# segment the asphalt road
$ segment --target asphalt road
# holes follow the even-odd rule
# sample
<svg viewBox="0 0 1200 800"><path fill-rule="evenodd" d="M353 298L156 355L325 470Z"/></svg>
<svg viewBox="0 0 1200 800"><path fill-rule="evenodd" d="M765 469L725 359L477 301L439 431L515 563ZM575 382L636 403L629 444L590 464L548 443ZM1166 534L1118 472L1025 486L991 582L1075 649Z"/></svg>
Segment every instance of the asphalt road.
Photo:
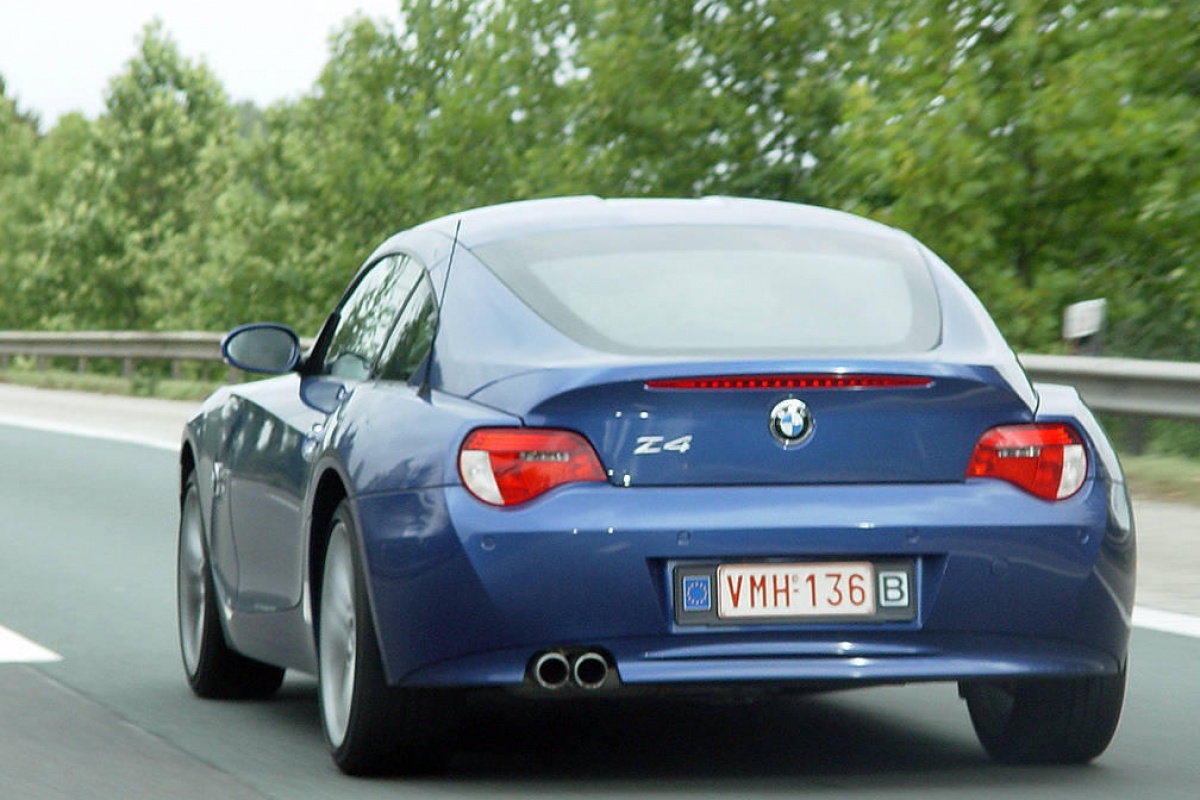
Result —
<svg viewBox="0 0 1200 800"><path fill-rule="evenodd" d="M1130 690L1122 725L1109 752L1084 768L1007 768L990 764L979 747L952 685L876 689L765 703L702 703L668 700L578 704L491 699L471 705L460 752L444 777L414 781L366 781L344 778L331 766L322 743L312 680L290 677L278 699L264 703L213 703L195 699L186 688L177 652L174 612L175 460L171 449L185 405L120 403L120 410L95 411L95 400L0 390L0 625L45 649L39 650L0 637L0 657L61 660L0 663L0 798L161 798L590 797L770 797L812 793L854 797L1107 798L1137 796L1194 800L1199 792L1200 638L1139 628L1134 635ZM1172 612L1194 611L1195 537L1200 537L1200 509L1138 504L1142 554L1141 596ZM1143 617L1183 631L1195 621L1175 614ZM65 412L72 434L35 429L60 426ZM79 434L101 431L124 437L122 441Z"/></svg>

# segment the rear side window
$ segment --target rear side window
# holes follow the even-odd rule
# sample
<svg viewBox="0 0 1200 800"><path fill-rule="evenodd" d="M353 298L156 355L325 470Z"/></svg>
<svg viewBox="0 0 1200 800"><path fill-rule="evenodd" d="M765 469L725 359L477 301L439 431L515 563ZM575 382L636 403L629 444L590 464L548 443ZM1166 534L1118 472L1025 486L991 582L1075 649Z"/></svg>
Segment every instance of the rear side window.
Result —
<svg viewBox="0 0 1200 800"><path fill-rule="evenodd" d="M380 360L379 377L387 380L408 381L431 348L437 322L437 307L432 286L427 275L423 275L410 296L393 329Z"/></svg>
<svg viewBox="0 0 1200 800"><path fill-rule="evenodd" d="M368 377L372 366L380 353L401 307L423 272L404 256L390 256L377 263L361 276L339 309L337 322L323 361L325 374L355 380L362 380Z"/></svg>
<svg viewBox="0 0 1200 800"><path fill-rule="evenodd" d="M937 294L930 273L914 244L888 238L828 231L741 226L669 226L593 229L546 234L488 244L473 250L519 298L563 333L593 348L627 353L724 353L745 355L898 353L930 350L940 341L941 317Z"/></svg>

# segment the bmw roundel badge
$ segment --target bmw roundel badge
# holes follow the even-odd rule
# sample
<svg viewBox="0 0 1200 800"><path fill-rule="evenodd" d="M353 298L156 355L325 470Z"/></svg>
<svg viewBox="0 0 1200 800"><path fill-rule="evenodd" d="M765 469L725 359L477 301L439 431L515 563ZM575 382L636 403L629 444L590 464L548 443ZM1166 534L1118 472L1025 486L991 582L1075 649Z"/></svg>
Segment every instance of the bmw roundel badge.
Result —
<svg viewBox="0 0 1200 800"><path fill-rule="evenodd" d="M785 448L796 446L804 441L811 435L814 426L811 412L805 403L799 399L789 398L776 404L771 411L769 421L769 429L773 437Z"/></svg>

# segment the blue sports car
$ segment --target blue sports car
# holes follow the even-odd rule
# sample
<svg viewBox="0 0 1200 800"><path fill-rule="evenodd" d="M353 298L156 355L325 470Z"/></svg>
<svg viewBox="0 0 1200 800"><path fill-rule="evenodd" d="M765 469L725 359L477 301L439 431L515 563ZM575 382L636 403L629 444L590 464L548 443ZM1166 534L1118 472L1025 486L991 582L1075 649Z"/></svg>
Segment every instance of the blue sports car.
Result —
<svg viewBox="0 0 1200 800"><path fill-rule="evenodd" d="M231 365L278 377L219 390L187 424L181 452L178 611L183 662L190 687L201 697L269 697L288 669L317 674L320 714L334 761L345 773L414 772L437 767L451 750L454 721L465 691L495 688L549 696L657 691L804 691L920 681L957 681L982 746L1005 762L1085 762L1105 751L1124 702L1136 542L1122 470L1103 430L1072 388L1031 383L978 300L946 264L907 234L846 213L787 203L737 199L613 200L585 197L511 203L452 215L394 235L367 259L306 353L293 330L273 322L241 326L222 342Z"/></svg>

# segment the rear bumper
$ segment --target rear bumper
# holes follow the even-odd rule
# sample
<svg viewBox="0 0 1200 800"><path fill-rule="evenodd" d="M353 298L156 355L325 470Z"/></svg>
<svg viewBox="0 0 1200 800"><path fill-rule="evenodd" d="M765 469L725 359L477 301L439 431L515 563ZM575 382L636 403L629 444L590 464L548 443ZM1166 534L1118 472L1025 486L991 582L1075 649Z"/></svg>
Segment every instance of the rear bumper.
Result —
<svg viewBox="0 0 1200 800"><path fill-rule="evenodd" d="M1091 481L1075 498L1052 504L1037 500L1001 482L972 481L958 485L624 489L606 485L570 485L515 510L485 507L455 487L357 498L374 611L389 678L396 684L451 686L510 686L525 683L530 659L550 648L592 648L608 654L623 685L760 683L889 682L1113 673L1125 659L1133 599L1135 554L1133 529L1112 513L1108 484ZM914 565L915 619L901 622L686 626L677 625L670 568L694 562L854 559L911 559Z"/></svg>
<svg viewBox="0 0 1200 800"><path fill-rule="evenodd" d="M797 641L782 641L777 637L713 644L686 637L682 640L640 639L588 642L584 649L607 655L614 666L614 679L607 687L693 686L780 685L813 688L916 682L1082 676L1118 673L1121 663L1113 655L1079 643L955 634L918 637L851 636L852 641L839 641L837 637L809 635ZM528 667L533 651L521 647L466 656L429 666L405 677L404 684L431 686L534 685Z"/></svg>

